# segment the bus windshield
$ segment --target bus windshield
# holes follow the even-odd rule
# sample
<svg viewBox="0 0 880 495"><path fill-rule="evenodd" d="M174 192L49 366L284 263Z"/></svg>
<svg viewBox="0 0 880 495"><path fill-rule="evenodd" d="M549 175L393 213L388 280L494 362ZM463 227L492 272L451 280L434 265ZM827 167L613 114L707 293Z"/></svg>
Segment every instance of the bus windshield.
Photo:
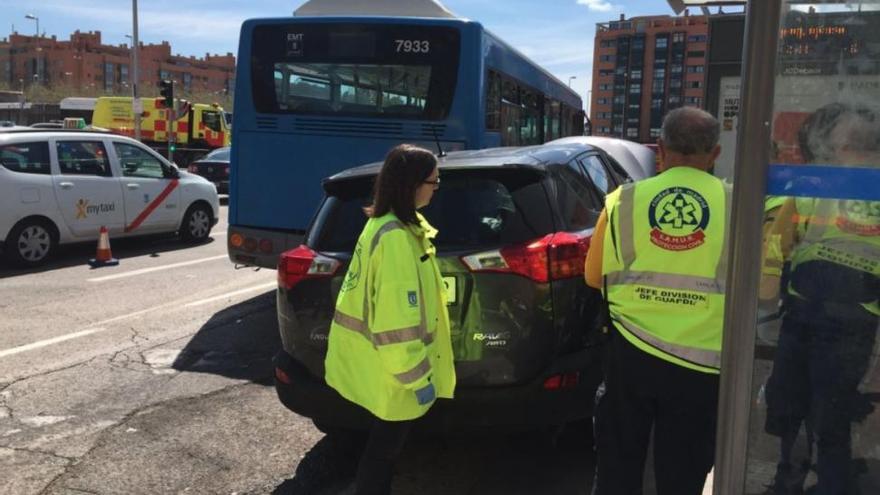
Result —
<svg viewBox="0 0 880 495"><path fill-rule="evenodd" d="M450 27L427 26L350 24L295 24L258 26L255 30L252 51L253 99L258 112L327 115L375 116L389 118L411 118L439 120L447 116L452 103L458 68L460 37L458 31Z"/></svg>

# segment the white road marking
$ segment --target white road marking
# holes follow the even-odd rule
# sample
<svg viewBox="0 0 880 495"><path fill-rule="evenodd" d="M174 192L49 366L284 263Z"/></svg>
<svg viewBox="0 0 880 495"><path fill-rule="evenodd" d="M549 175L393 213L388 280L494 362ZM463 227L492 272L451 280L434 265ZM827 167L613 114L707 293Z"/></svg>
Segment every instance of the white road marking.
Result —
<svg viewBox="0 0 880 495"><path fill-rule="evenodd" d="M226 294L221 295L186 304L184 307L189 308L211 303L215 301L251 292L265 290L270 288L277 287L277 281L272 283L264 284L231 292Z"/></svg>
<svg viewBox="0 0 880 495"><path fill-rule="evenodd" d="M45 347L67 341L113 329L113 327L100 326L127 319L151 312L172 307L181 307L176 301L100 321L84 330L7 349L0 351L0 358L9 356ZM242 289L224 294L199 300L186 304L184 308L194 307L210 303L218 300L256 291L265 290L272 287L277 287L277 282L272 282Z"/></svg>
<svg viewBox="0 0 880 495"><path fill-rule="evenodd" d="M229 258L226 254L216 256L172 264L159 266L110 275L88 279L86 280L89 282L101 282L140 275L148 273L192 265L225 258Z"/></svg>
<svg viewBox="0 0 880 495"><path fill-rule="evenodd" d="M45 340L23 345L0 351L0 358L40 348L85 336L100 332L106 330L106 328L93 328Z"/></svg>

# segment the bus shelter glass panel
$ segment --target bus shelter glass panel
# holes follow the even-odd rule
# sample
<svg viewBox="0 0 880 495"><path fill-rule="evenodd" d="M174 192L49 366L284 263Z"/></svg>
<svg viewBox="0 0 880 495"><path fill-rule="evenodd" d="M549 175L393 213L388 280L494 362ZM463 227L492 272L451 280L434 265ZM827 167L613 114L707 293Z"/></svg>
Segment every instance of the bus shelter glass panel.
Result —
<svg viewBox="0 0 880 495"><path fill-rule="evenodd" d="M880 277L880 3L876 2L784 2L778 41L770 160L765 208L760 294L750 420L746 493L815 494L880 494L880 360L878 356L878 326Z"/></svg>

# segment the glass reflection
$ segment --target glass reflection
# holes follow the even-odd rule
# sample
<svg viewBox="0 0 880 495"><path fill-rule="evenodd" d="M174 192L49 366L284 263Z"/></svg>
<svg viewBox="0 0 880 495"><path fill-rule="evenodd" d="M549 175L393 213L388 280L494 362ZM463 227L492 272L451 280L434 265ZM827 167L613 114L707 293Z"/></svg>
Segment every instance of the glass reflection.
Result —
<svg viewBox="0 0 880 495"><path fill-rule="evenodd" d="M880 493L880 415L876 411L880 393L876 353L880 290L880 110L877 105L880 101L880 12L843 6L817 5L804 9L793 2L785 7L780 35L773 129L773 147L765 207L762 276L754 381L756 397L750 431L747 488L752 493L832 495Z"/></svg>

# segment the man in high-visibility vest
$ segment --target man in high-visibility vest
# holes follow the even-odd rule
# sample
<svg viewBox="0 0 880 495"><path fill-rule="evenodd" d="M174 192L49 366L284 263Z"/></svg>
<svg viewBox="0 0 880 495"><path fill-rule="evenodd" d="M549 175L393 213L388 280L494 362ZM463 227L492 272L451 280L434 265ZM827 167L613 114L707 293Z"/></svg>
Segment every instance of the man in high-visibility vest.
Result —
<svg viewBox="0 0 880 495"><path fill-rule="evenodd" d="M670 111L664 119L659 147L662 173L652 178L622 186L607 196L587 257L585 278L590 286L603 289L611 317L604 392L598 400L595 421L598 459L594 495L641 494L647 448L652 430L654 435L654 468L658 495L698 495L713 464L726 277L730 200L730 187L708 172L719 154L719 122L708 113L690 106Z"/></svg>
<svg viewBox="0 0 880 495"><path fill-rule="evenodd" d="M765 431L780 438L780 457L770 494L802 494L812 465L812 439L816 441L816 495L858 494L858 465L852 462L852 422L862 420L875 409L858 389L872 363L880 316L880 209L876 183L865 181L847 187L846 181L823 184L825 192L840 198L790 197L783 203L765 240L760 297L774 304L780 297L784 303L782 321L771 374L766 383L767 409ZM830 103L810 115L799 132L801 152L807 161L826 166L840 166L842 176L845 167L876 168L880 162L880 112L864 103ZM807 428L808 452L798 452L795 445L803 425ZM797 184L791 184L794 193L800 192Z"/></svg>

